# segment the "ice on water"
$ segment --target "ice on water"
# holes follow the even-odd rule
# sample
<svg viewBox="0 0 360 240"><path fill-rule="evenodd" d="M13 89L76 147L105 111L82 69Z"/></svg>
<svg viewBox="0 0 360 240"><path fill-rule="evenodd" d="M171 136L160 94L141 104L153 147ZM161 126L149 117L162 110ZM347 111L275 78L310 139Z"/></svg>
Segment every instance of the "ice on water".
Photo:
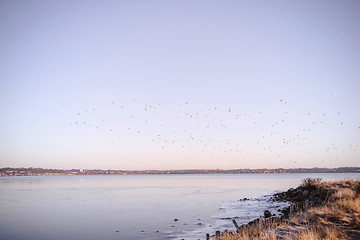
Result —
<svg viewBox="0 0 360 240"><path fill-rule="evenodd" d="M235 228L231 220L236 220L239 225L245 224L263 215L263 214L266 209L277 216L279 215L278 209L281 209L288 205L287 203L272 202L271 197L272 195L264 195L257 198L243 199L232 201L223 202L216 215L213 216L214 224L206 223L208 224L203 224L196 229L191 231L172 232L169 236L170 238L179 239L195 240L199 239L203 239L208 232L210 235L214 234L218 230L222 231L226 229L234 232Z"/></svg>

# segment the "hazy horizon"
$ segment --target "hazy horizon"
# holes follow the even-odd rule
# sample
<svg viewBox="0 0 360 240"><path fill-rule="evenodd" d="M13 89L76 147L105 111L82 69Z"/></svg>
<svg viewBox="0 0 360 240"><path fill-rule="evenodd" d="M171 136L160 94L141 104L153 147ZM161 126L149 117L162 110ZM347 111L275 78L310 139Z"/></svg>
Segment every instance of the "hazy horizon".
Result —
<svg viewBox="0 0 360 240"><path fill-rule="evenodd" d="M0 1L0 167L32 167L70 169L125 169L132 170L272 168L359 167L360 153L360 31L360 1L303 1L299 2L279 1L134 1Z"/></svg>
<svg viewBox="0 0 360 240"><path fill-rule="evenodd" d="M75 170L73 169L80 170L96 170L109 171L107 170L116 171L198 171L207 171L218 170L222 171L235 170L248 170L246 169L253 170L258 170L265 169L269 170L276 169L286 169L284 170L293 169L317 169L315 168L323 169L318 167L300 168L301 167L295 168L281 168L283 167L275 168L228 168L230 169L222 168L215 168L217 169L211 168L195 168L175 169L109 169L91 168L93 169L87 168L51 168L35 167L29 166L31 167L16 167L7 166L1 168L23 168L28 169L30 168L35 169L39 168L41 169L62 170ZM341 167L330 168L324 167L322 168L326 169L330 169L347 168L360 168L358 167L339 166ZM290 174L292 173L290 172L286 172ZM305 172L308 173L313 173L311 172ZM341 173L343 172L339 172L337 173ZM348 173L352 173L354 172L350 172ZM303 172L298 172L301 173ZM273 173L276 174L278 173Z"/></svg>

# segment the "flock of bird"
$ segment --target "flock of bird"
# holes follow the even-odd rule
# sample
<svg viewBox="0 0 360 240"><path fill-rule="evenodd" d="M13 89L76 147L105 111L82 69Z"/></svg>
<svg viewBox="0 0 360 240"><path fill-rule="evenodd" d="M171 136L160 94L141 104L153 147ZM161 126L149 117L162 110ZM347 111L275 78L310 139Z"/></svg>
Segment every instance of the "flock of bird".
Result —
<svg viewBox="0 0 360 240"><path fill-rule="evenodd" d="M74 127L92 130L90 134L96 131L106 134L110 144L121 144L128 141L134 141L140 144L148 144L154 149L177 151L186 151L197 156L205 154L212 159L237 159L249 155L258 157L265 156L280 157L295 151L305 152L311 154L311 145L316 145L320 138L324 138L323 153L334 155L334 161L338 161L341 152L355 152L359 150L359 142L344 146L335 140L331 144L331 140L319 135L324 131L324 125L329 122L328 115L320 110L303 113L290 110L287 99L279 99L281 112L275 113L268 111L255 111L242 112L231 106L222 106L200 107L185 101L176 105L166 104L140 104L134 99L125 104L114 101L107 103L106 110L93 107L77 112L76 120L70 124ZM337 127L341 127L345 124L340 112L336 112L337 117L335 121Z"/></svg>

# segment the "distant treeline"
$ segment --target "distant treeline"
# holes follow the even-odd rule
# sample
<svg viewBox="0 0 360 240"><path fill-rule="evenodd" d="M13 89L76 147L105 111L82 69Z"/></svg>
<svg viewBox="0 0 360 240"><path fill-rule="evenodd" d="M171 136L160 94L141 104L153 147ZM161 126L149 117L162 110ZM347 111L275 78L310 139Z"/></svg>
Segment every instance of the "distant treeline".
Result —
<svg viewBox="0 0 360 240"><path fill-rule="evenodd" d="M0 176L22 176L45 175L114 175L147 174L250 174L273 173L356 173L360 173L360 167L350 167L328 168L293 168L287 169L283 168L269 169L233 169L229 170L219 169L195 169L173 170L113 170L91 169L93 170L85 169L66 169L68 170L60 169L28 168L0 168Z"/></svg>

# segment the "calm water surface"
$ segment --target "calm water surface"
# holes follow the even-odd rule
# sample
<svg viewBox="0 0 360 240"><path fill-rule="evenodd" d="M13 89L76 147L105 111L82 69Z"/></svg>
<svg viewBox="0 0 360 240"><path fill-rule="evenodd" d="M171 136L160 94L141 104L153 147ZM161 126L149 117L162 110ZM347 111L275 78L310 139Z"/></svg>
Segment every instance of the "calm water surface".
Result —
<svg viewBox="0 0 360 240"><path fill-rule="evenodd" d="M225 229L234 230L231 221L234 217L240 223L244 223L258 216L267 208L273 211L281 207L268 201L269 195L277 191L284 191L291 187L297 187L303 178L310 177L319 177L325 179L360 179L360 174L243 174L239 175L167 175L95 176L41 176L19 177L0 177L0 235L2 239L20 239L35 240L110 239L193 239L204 238L206 232L212 233L217 229ZM239 200L246 197L251 199L245 202Z"/></svg>

